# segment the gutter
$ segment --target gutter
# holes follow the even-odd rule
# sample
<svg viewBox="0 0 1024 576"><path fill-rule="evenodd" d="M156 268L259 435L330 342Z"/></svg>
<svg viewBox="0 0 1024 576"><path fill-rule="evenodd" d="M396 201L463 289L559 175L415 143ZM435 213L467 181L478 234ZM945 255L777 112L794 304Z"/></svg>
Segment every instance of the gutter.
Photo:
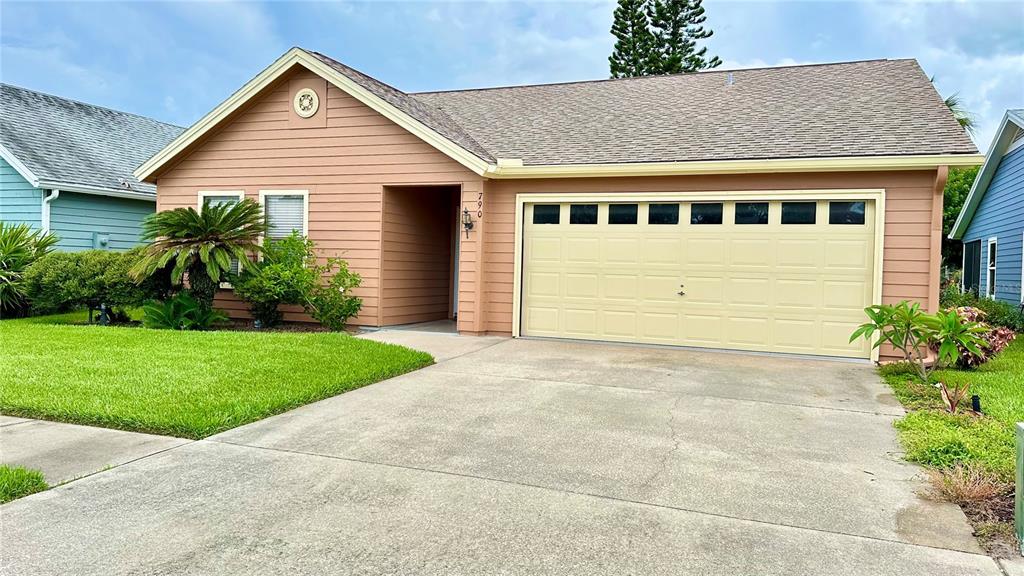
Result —
<svg viewBox="0 0 1024 576"><path fill-rule="evenodd" d="M41 225L42 232L47 235L50 231L50 218L51 208L50 203L58 198L59 198L61 190L57 189L52 189L49 194L45 194L42 200Z"/></svg>
<svg viewBox="0 0 1024 576"><path fill-rule="evenodd" d="M35 186L43 188L58 188L62 191L67 192L96 195L156 202L156 195L154 194L129 190L123 190L100 188L94 188L63 184L58 182L48 181L43 180L38 182Z"/></svg>

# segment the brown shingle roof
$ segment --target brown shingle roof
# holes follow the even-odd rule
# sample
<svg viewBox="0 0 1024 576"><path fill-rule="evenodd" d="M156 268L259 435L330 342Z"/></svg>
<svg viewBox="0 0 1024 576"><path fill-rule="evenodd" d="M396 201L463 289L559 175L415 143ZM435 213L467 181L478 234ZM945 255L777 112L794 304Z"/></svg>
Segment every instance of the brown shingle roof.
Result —
<svg viewBox="0 0 1024 576"><path fill-rule="evenodd" d="M975 154L978 150L950 113L915 60L875 60L846 63L723 71L629 79L411 94L416 100L439 107L494 158L521 158L526 165L649 162L887 155Z"/></svg>
<svg viewBox="0 0 1024 576"><path fill-rule="evenodd" d="M525 165L554 165L828 157L922 155L927 154L977 154L977 148L955 120L915 60L883 60L724 71L624 79L408 94L319 53L307 52L372 93L488 163L498 158L521 159Z"/></svg>

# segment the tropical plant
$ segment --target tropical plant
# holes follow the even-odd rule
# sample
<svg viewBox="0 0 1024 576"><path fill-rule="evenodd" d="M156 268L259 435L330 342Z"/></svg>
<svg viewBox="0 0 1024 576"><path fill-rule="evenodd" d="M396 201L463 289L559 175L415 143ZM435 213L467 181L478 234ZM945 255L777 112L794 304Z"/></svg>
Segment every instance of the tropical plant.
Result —
<svg viewBox="0 0 1024 576"><path fill-rule="evenodd" d="M346 323L360 311L362 306L361 298L354 296L352 291L362 283L360 275L349 270L347 261L336 258L330 258L323 273L331 276L326 285L318 283L306 305L306 311L323 325L334 331L343 330Z"/></svg>
<svg viewBox="0 0 1024 576"><path fill-rule="evenodd" d="M148 328L159 329L188 330L208 330L218 323L226 321L228 317L221 311L203 305L186 292L181 292L163 302L151 302L143 307L143 325Z"/></svg>
<svg viewBox="0 0 1024 576"><path fill-rule="evenodd" d="M979 170L979 166L950 168L943 192L943 221L942 254L943 261L947 266L960 268L962 264L963 244L960 240L955 240L948 237L960 213Z"/></svg>
<svg viewBox="0 0 1024 576"><path fill-rule="evenodd" d="M36 260L51 252L57 241L57 237L34 230L26 224L10 224L0 221L0 317L7 315L21 315L27 306L27 300L24 290L24 275L27 268Z"/></svg>
<svg viewBox="0 0 1024 576"><path fill-rule="evenodd" d="M941 311L935 314L928 314L922 311L919 304L902 301L894 305L876 305L864 309L870 321L858 327L850 337L850 342L862 337L873 342L875 348L887 343L903 354L904 360L914 368L916 376L927 385L934 371L945 366L955 365L962 350L975 355L982 355L983 335L986 331L985 327L976 322L963 320L955 311ZM967 393L967 384L949 386L944 382L939 382L938 386L948 410L954 413ZM934 358L929 361L928 351L934 352Z"/></svg>
<svg viewBox="0 0 1024 576"><path fill-rule="evenodd" d="M279 309L280 304L296 304L306 306L319 282L324 270L317 265L314 242L294 231L289 237L267 243L261 259L246 266L233 284L235 293L249 304L252 315L264 327L271 327L279 323L283 316Z"/></svg>
<svg viewBox="0 0 1024 576"><path fill-rule="evenodd" d="M976 134L977 128L977 123L976 116L971 112L965 108L962 97L958 93L954 93L944 99L944 103L953 115L962 128L972 136Z"/></svg>
<svg viewBox="0 0 1024 576"><path fill-rule="evenodd" d="M981 354L974 354L960 346L958 351L959 355L955 365L959 368L964 369L973 369L987 362L1003 350L1014 340L1016 335L1014 331L1003 326L991 326L985 322L986 313L981 309L969 306L962 306L951 309L965 322L975 322L986 330L981 336L982 342L980 346Z"/></svg>
<svg viewBox="0 0 1024 576"><path fill-rule="evenodd" d="M218 283L231 274L232 258L243 264L249 262L249 255L260 252L259 240L266 230L266 224L260 205L248 199L237 203L205 206L201 212L189 207L154 213L143 222L143 238L152 241L141 260L132 270L133 277L140 282L159 270L169 267L172 284L179 285L187 278L189 292L200 305L208 309L212 306Z"/></svg>

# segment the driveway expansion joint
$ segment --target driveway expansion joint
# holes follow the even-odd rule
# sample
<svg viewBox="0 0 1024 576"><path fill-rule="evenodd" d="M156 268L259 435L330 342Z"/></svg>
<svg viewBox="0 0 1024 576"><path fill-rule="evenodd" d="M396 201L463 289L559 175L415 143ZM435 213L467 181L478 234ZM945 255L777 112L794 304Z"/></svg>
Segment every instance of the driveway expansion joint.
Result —
<svg viewBox="0 0 1024 576"><path fill-rule="evenodd" d="M552 492L593 498L640 506L649 507L728 520L802 531L815 532L917 548L931 549L977 557L992 558L987 555L942 547L846 532L825 530L803 526L732 516L724 514L662 504L640 501L594 493L520 482L512 480L413 466L295 450L240 443L217 439L208 438L197 442L211 442L242 448L284 453L341 461L443 475L466 479L497 483Z"/></svg>

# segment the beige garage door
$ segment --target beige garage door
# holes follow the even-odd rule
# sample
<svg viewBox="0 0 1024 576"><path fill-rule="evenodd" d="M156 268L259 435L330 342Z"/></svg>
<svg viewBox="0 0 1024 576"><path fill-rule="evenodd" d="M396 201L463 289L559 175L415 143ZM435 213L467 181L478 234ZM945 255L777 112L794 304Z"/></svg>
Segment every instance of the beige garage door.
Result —
<svg viewBox="0 0 1024 576"><path fill-rule="evenodd" d="M874 284L874 206L870 200L760 201L691 202L661 200L654 202L533 203L524 205L521 322L522 335L868 358L871 352L864 341L848 342L849 335L864 318L862 309L871 304Z"/></svg>

